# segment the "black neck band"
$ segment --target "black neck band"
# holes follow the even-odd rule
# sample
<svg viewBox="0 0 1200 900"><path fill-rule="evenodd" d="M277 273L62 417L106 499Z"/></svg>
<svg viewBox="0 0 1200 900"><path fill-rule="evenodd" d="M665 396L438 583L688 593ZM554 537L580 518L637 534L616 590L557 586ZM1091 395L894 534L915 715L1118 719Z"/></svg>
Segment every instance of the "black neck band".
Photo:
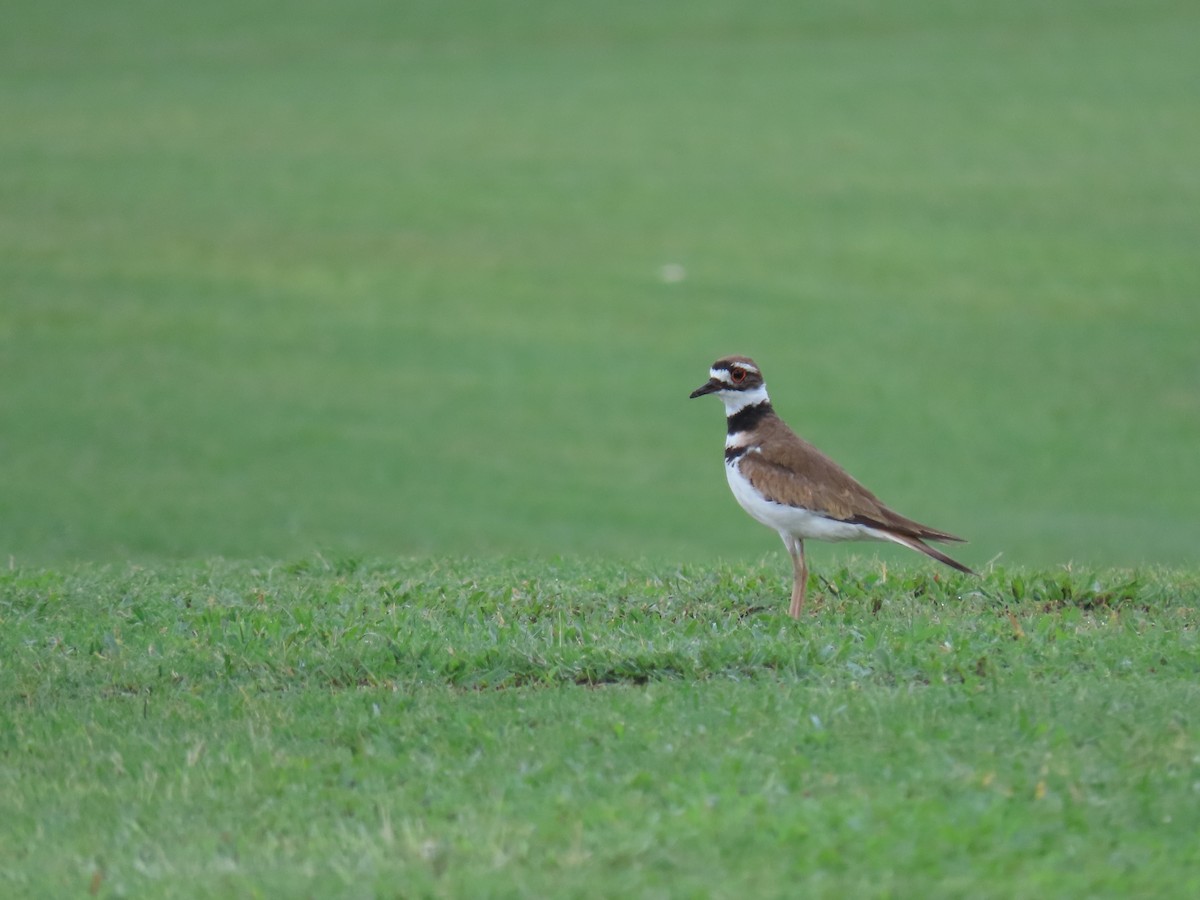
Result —
<svg viewBox="0 0 1200 900"><path fill-rule="evenodd" d="M727 417L727 434L733 434L753 430L767 416L773 414L773 409L769 401L762 402L748 406Z"/></svg>

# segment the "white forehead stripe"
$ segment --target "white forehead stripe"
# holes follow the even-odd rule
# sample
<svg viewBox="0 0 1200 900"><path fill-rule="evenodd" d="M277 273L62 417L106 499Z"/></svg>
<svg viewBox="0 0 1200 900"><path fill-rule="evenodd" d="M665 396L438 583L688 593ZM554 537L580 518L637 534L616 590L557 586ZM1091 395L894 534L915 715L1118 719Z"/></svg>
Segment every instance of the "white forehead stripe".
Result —
<svg viewBox="0 0 1200 900"><path fill-rule="evenodd" d="M733 386L734 384L730 370L724 369L712 368L709 373L711 379L726 385ZM757 369L746 367L742 367L746 373L760 374Z"/></svg>
<svg viewBox="0 0 1200 900"><path fill-rule="evenodd" d="M761 374L758 368L753 364L746 362L741 362L733 364L733 365L741 368L749 372L752 372L756 374Z"/></svg>
<svg viewBox="0 0 1200 900"><path fill-rule="evenodd" d="M740 368L747 372L757 374L761 374L760 370L753 364L742 362L731 363L728 367L719 369L715 368L710 369L710 376L716 378L720 378L719 373L726 373L733 368Z"/></svg>

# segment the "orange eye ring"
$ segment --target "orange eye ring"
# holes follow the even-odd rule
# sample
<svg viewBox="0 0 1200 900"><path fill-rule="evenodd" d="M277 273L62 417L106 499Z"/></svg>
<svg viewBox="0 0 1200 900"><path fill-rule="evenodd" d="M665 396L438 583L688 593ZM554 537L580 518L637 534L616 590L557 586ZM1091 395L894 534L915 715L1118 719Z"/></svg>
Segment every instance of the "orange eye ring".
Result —
<svg viewBox="0 0 1200 900"><path fill-rule="evenodd" d="M733 368L730 373L733 383L739 383L743 382L747 374L746 370L739 368Z"/></svg>

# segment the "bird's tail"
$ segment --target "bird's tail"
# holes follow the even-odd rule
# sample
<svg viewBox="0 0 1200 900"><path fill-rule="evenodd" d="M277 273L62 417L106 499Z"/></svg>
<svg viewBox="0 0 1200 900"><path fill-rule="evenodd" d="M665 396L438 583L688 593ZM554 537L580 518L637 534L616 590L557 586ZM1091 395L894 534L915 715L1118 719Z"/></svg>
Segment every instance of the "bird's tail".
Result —
<svg viewBox="0 0 1200 900"><path fill-rule="evenodd" d="M976 575L976 572L937 549L929 545L919 538L888 531L880 530L880 534L887 539L922 553L950 567L967 574Z"/></svg>

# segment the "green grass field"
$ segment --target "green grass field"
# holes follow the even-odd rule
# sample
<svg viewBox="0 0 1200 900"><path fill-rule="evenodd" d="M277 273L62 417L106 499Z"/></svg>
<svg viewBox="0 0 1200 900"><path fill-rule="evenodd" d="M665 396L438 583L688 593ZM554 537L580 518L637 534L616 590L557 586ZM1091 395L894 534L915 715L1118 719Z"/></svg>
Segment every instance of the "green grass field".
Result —
<svg viewBox="0 0 1200 900"><path fill-rule="evenodd" d="M288 566L221 563L15 571L0 574L3 671L0 868L5 895L65 896L91 888L105 896L1192 896L1199 890L1200 654L1196 630L1197 577L1169 571L1063 573L1050 577L996 571L985 579L889 573L865 564L834 571L819 614L800 624L785 617L774 566L658 567L603 562L442 560L376 565L316 561Z"/></svg>
<svg viewBox="0 0 1200 900"><path fill-rule="evenodd" d="M764 365L779 409L794 425L902 511L971 538L968 563L1190 563L1200 536L1195 497L1200 486L1200 269L1193 258L1200 229L1194 41L1200 20L1191 3L842 4L749 11L734 3L474 3L455 12L434 4L206 4L201 7L124 2L9 4L0 15L0 284L0 436L0 548L22 560L448 552L573 552L676 559L757 558L776 539L739 519L720 476L720 413L685 398L719 354L749 352ZM685 266L683 283L663 283L664 264Z"/></svg>
<svg viewBox="0 0 1200 900"><path fill-rule="evenodd" d="M0 6L0 779L0 894L19 896L553 896L1193 896L1199 887L1196 617L1200 536L1200 179L1197 174L1200 9L1176 0L756 4L693 2L258 3L49 2ZM722 478L720 404L686 399L717 355L754 354L784 418L902 512L969 538L960 558L985 573L975 582L891 547L811 547L816 613L797 626L784 616L789 565L778 539L738 511Z"/></svg>

